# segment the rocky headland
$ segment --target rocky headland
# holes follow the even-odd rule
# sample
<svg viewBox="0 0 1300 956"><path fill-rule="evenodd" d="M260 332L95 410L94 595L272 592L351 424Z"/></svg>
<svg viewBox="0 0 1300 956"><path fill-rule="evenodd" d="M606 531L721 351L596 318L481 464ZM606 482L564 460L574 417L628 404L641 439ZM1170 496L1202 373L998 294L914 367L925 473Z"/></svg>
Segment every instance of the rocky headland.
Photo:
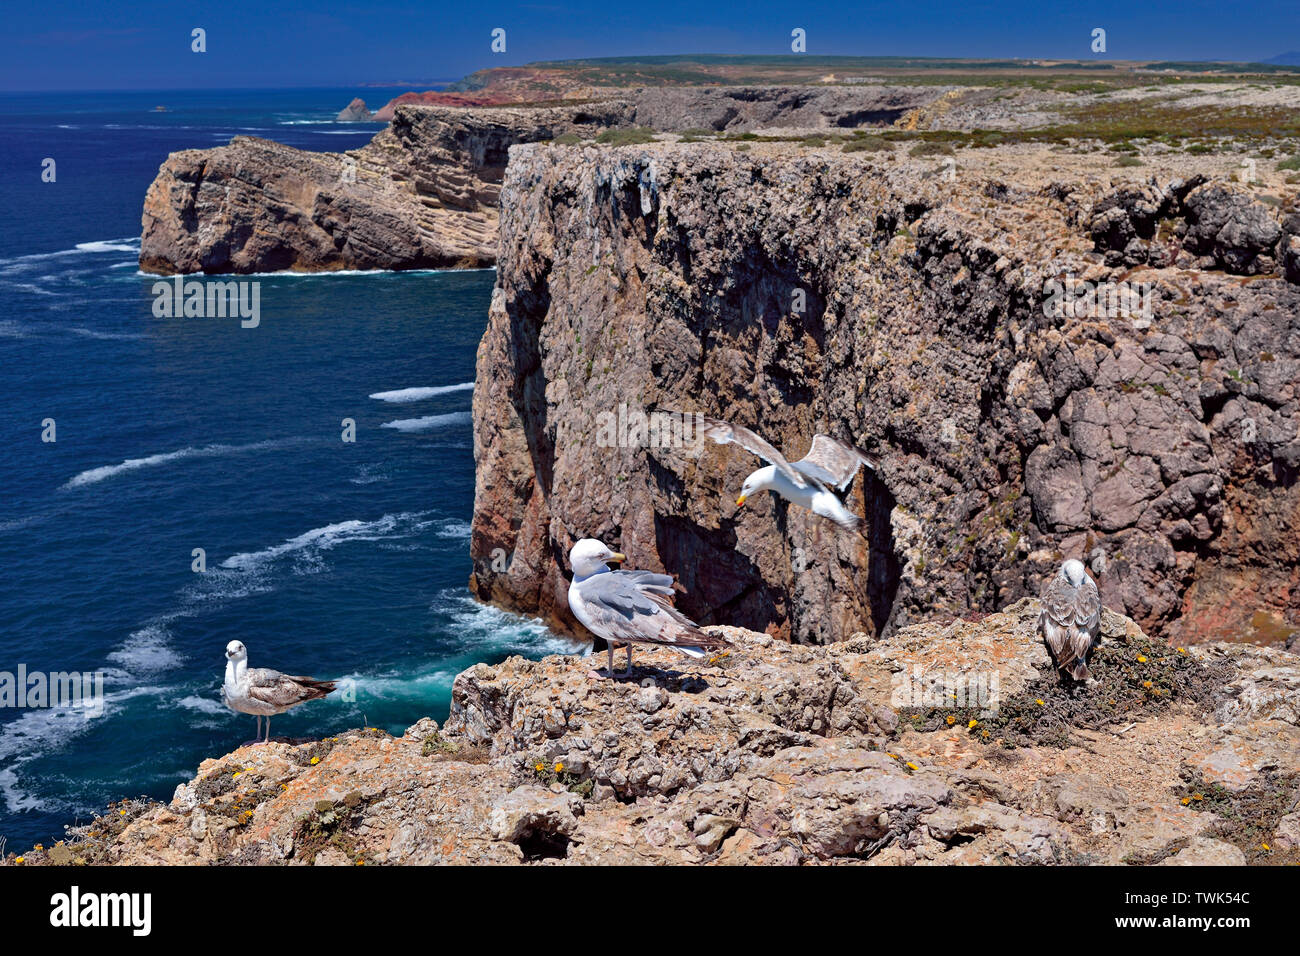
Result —
<svg viewBox="0 0 1300 956"><path fill-rule="evenodd" d="M457 676L446 726L425 718L396 738L375 729L350 730L320 741L274 741L206 761L167 803L126 799L92 822L71 828L66 842L25 853L21 864L271 864L280 865L594 863L611 864L1274 864L1300 861L1300 669L1287 653L1235 644L1174 648L1148 638L1133 621L1107 612L1093 669L1099 683L1086 691L1061 683L1036 635L1037 601L1025 600L997 614L906 627L881 640L863 633L829 646L797 646L738 628L720 628L734 649L713 659L686 665L671 652L643 651L631 681L591 680L584 658L560 657L477 665Z"/></svg>
<svg viewBox="0 0 1300 956"><path fill-rule="evenodd" d="M467 110L427 107L405 109L365 147L346 153L321 153L299 150L256 137L235 137L228 146L174 153L164 163L145 197L140 258L142 270L160 273L244 273L281 270L468 268L492 265L496 256L498 195L510 145L585 131L591 133L618 123L625 110L618 103L601 107Z"/></svg>

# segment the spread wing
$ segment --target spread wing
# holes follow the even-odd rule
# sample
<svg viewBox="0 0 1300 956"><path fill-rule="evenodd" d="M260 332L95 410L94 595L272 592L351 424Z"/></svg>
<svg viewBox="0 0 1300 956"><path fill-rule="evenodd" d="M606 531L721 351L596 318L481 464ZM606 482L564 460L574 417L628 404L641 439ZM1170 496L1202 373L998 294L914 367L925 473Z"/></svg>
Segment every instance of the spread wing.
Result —
<svg viewBox="0 0 1300 956"><path fill-rule="evenodd" d="M249 688L248 697L276 706L287 708L306 701L324 697L335 689L336 681L319 681L309 677L286 675L268 668L255 668L248 671Z"/></svg>
<svg viewBox="0 0 1300 956"><path fill-rule="evenodd" d="M814 437L811 448L805 456L791 465L796 470L817 482L843 491L850 485L860 468L864 465L874 470L878 466L873 458L855 447L840 442L825 435L819 434Z"/></svg>
<svg viewBox="0 0 1300 956"><path fill-rule="evenodd" d="M597 635L615 643L640 643L713 649L727 646L725 639L705 633L669 603L668 596L672 594L672 577L645 571L612 571L594 575L576 585L578 595Z"/></svg>
<svg viewBox="0 0 1300 956"><path fill-rule="evenodd" d="M702 416L700 430L718 444L736 443L773 465L798 487L806 487L810 484L805 476L795 469L777 449L749 429L717 419Z"/></svg>

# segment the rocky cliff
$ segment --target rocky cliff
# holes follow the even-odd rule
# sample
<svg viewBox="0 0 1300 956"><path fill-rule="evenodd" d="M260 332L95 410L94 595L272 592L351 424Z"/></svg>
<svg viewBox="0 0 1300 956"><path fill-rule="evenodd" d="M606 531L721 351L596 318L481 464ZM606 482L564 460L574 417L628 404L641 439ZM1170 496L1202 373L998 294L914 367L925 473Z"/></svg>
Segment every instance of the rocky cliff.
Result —
<svg viewBox="0 0 1300 956"><path fill-rule="evenodd" d="M1032 145L967 150L949 160L895 147L867 153L763 143L596 148L515 146L502 192L499 276L479 357L474 407L477 472L472 587L485 599L566 619L564 554L579 536L615 542L635 566L667 570L681 580L680 605L693 617L817 643L933 618L994 610L1038 589L1066 555L1091 561L1109 607L1129 613L1151 632L1190 641L1214 634L1273 636L1300 607L1300 449L1296 384L1300 376L1300 290L1280 275L1299 247L1293 188L1269 168L1250 189L1225 181L1236 163L1229 157L1197 161L1208 176L1191 176L1187 158L1173 155L1130 174L1107 159ZM809 514L764 494L740 511L731 502L756 460L736 447L646 447L647 441L599 442L601 419L623 404L634 414L665 408L716 415L755 428L793 458L820 432L853 442L881 458L881 470L855 483L850 502L867 523L863 538L813 526Z"/></svg>
<svg viewBox="0 0 1300 956"><path fill-rule="evenodd" d="M762 128L837 129L885 125L936 98L942 87L875 86L849 89L762 87L606 91L589 102L571 105L468 108L474 99L451 93L405 94L371 116L359 98L338 115L340 120L392 120L367 146L345 154L303 151L254 137L236 137L226 146L169 155L147 193L142 220L141 269L153 272L243 273L289 269L307 271L353 268L408 269L491 265L496 253L497 195L510 145L567 137L591 139L607 128L638 126L678 132L693 128L740 133Z"/></svg>
<svg viewBox="0 0 1300 956"><path fill-rule="evenodd" d="M591 680L582 658L560 657L475 666L457 676L446 727L425 718L397 739L375 729L350 730L320 741L275 741L207 761L168 803L124 800L59 844L7 857L8 864L311 864L544 863L1206 864L1283 863L1300 861L1300 670L1293 655L1236 644L1166 648L1122 616L1106 613L1093 687L1080 690L1059 681L1035 632L1038 603L1029 599L994 615L908 627L881 641L862 634L825 648L790 645L761 634L722 627L735 646L713 660L685 663L670 652L642 651L632 681Z"/></svg>
<svg viewBox="0 0 1300 956"><path fill-rule="evenodd" d="M614 102L593 107L471 110L422 106L402 107L389 126L364 147L344 154L306 152L254 137L235 137L227 147L179 152L167 157L146 196L142 221L141 269L156 272L243 273L274 270L397 269L485 266L495 261L498 193L510 145L582 131L590 135L625 118L627 106Z"/></svg>

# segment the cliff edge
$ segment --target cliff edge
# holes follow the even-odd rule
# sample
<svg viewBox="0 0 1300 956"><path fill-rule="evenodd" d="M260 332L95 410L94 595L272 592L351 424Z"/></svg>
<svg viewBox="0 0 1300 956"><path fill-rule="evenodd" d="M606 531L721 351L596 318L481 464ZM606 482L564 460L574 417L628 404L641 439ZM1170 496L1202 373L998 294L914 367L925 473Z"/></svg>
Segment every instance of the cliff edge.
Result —
<svg viewBox="0 0 1300 956"><path fill-rule="evenodd" d="M72 828L66 842L24 854L22 863L206 864L649 863L1073 863L1272 863L1300 861L1300 815L1293 811L1300 774L1300 665L1283 652L1225 643L1178 650L1151 640L1131 621L1107 611L1093 669L1099 683L1083 690L1060 682L1036 633L1038 603L1029 599L993 615L906 627L883 641L863 635L824 648L790 645L760 634L723 627L735 648L724 656L685 665L670 652L642 651L631 681L591 680L588 660L566 656L476 665L456 677L447 726L424 719L398 739L369 728L318 741L272 742L206 761L170 802L124 801L90 824Z"/></svg>

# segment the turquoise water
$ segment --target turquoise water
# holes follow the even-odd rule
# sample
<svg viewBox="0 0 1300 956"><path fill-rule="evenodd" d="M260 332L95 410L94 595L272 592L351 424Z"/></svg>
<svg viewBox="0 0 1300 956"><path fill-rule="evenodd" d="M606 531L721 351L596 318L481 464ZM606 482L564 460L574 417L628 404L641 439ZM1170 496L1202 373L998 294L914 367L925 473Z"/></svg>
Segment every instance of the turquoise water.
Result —
<svg viewBox="0 0 1300 956"><path fill-rule="evenodd" d="M144 192L167 152L252 132L308 148L352 148L375 132L328 122L356 91L242 92L5 98L0 169L6 188L0 249L0 671L100 671L105 677L105 711L92 719L77 710L0 708L0 834L15 849L60 836L62 825L129 794L165 797L204 760L252 738L254 720L225 710L219 694L226 642L243 640L253 665L355 682L355 701L330 698L274 719L275 735L323 735L365 723L397 733L423 715L445 718L453 674L476 661L573 649L541 625L473 603L466 591L473 476L470 418L475 352L486 318L493 272L259 276L261 322L243 329L237 319L153 317L152 277L137 274L139 218ZM57 182L40 182L40 162L56 158ZM356 422L356 442L340 440L346 418ZM44 420L54 419L56 442L41 441ZM196 547L206 554L206 572L192 570Z"/></svg>

